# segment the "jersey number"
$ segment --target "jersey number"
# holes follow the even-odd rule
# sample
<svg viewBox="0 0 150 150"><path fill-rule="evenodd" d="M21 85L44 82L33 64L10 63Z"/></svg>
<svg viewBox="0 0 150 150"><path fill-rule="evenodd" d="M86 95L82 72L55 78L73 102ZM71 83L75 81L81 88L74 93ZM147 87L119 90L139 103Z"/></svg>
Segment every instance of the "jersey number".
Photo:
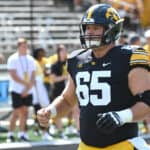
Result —
<svg viewBox="0 0 150 150"><path fill-rule="evenodd" d="M90 103L95 106L101 106L108 105L110 103L111 99L111 91L110 84L109 84L106 82L99 82L99 78L107 78L111 76L111 72L109 71L94 71L91 73L87 72L89 71L85 71L83 72L78 72L76 76L76 81L77 85L76 92L77 95L79 100L80 106L85 106L89 104ZM98 97L99 93L100 91L101 93L101 98ZM92 92L96 91L96 94L92 94ZM90 86L87 85L88 82L90 82Z"/></svg>

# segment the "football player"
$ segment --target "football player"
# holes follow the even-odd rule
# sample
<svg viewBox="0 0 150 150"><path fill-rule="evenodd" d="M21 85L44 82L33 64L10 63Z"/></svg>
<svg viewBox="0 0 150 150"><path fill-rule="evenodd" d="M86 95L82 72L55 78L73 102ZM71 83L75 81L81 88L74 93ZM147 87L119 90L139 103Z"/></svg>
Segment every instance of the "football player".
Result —
<svg viewBox="0 0 150 150"><path fill-rule="evenodd" d="M49 118L54 117L58 118L63 116L69 112L74 106L78 102L80 109L80 133L81 141L77 150L136 150L134 149L146 150L150 149L144 140L140 137L138 137L138 130L137 121L142 120L146 115L150 113L150 88L149 65L149 60L148 55L144 49L138 48L134 50L129 46L116 46L115 42L119 37L122 27L123 19L121 19L116 10L107 4L97 4L89 8L84 15L81 21L80 30L80 38L83 49L75 51L71 54L68 60L68 64L69 80L64 90L60 96L56 98L51 105L38 111L38 118L42 126L48 126Z"/></svg>

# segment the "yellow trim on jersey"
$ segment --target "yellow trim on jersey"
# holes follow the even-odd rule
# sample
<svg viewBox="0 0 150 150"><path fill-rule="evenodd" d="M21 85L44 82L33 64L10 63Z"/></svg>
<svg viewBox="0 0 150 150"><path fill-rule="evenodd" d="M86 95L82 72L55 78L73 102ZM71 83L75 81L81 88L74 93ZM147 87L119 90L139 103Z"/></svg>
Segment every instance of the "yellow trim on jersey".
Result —
<svg viewBox="0 0 150 150"><path fill-rule="evenodd" d="M109 146L108 146L104 148L99 148L91 146L89 146L85 144L82 142L79 144L78 150L134 150L134 146L128 141L122 141L124 142L120 142L116 144Z"/></svg>
<svg viewBox="0 0 150 150"><path fill-rule="evenodd" d="M149 65L149 57L148 53L144 50L138 50L134 51L130 59L130 64L131 66L137 64L137 65L140 64Z"/></svg>
<svg viewBox="0 0 150 150"><path fill-rule="evenodd" d="M109 9L108 7L106 14L105 14L107 19L112 17L115 21L115 22L119 21L120 18L119 17L117 14L116 10L114 8L110 7Z"/></svg>

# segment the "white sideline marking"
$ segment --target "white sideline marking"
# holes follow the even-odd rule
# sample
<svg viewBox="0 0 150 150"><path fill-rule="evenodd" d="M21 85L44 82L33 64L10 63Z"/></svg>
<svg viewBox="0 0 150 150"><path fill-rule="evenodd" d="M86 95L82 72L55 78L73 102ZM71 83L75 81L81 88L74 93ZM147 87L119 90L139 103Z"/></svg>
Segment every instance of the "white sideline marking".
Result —
<svg viewBox="0 0 150 150"><path fill-rule="evenodd" d="M22 143L18 142L10 143L6 143L0 144L0 150L2 150L6 149L7 146L7 149L16 148L21 148L19 149L23 148L27 148L39 146L49 145L53 146L51 145L55 146L64 145L76 144L79 144L80 140L80 138L72 138L70 139L65 140L63 139L56 139L49 141L32 142L20 142Z"/></svg>

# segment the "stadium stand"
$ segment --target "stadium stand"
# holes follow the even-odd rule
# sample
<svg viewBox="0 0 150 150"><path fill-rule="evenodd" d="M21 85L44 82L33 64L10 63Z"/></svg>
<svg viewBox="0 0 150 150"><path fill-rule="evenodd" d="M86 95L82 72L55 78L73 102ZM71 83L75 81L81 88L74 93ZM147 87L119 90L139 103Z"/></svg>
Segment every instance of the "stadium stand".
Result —
<svg viewBox="0 0 150 150"><path fill-rule="evenodd" d="M9 1L0 0L0 52L3 52L6 57L7 58L16 48L16 44L17 38L21 37L22 36L28 39L31 46L31 48L38 47L39 45L45 47L43 48L49 49L57 44L61 43L71 47L76 46L74 47L79 46L79 29L78 27L79 21L81 17L81 13L74 12L70 12L68 6L62 0L62 4L56 7L55 2L54 0L7 0ZM51 54L51 51L49 51L49 54Z"/></svg>

